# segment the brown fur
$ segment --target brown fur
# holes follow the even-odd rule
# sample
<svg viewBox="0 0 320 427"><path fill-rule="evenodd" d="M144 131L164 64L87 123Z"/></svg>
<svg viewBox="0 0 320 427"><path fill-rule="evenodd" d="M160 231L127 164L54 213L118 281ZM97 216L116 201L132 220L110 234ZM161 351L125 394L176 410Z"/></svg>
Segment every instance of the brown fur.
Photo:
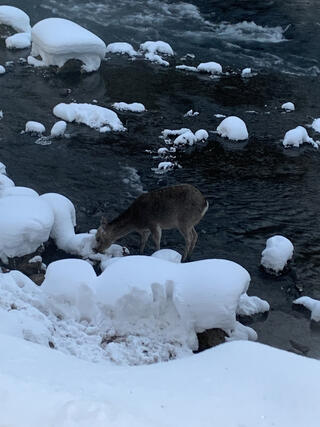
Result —
<svg viewBox="0 0 320 427"><path fill-rule="evenodd" d="M97 232L96 237L97 244L96 248L97 252L102 252L110 246L113 242L126 235L134 231L138 232L141 236L140 253L143 253L144 248L150 234L151 234L157 250L159 250L162 230L177 228L185 239L185 248L183 259L184 261L192 253L198 237L194 227L199 222L206 212L209 204L199 190L188 184L183 184L163 188L142 194L130 205L128 209L121 214L115 219L109 223L102 217L100 226Z"/></svg>

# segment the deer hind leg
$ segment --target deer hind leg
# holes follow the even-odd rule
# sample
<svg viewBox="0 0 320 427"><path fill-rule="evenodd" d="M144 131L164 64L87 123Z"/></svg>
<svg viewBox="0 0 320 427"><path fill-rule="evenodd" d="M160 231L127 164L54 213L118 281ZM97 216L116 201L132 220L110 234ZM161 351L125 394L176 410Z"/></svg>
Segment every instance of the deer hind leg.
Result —
<svg viewBox="0 0 320 427"><path fill-rule="evenodd" d="M160 250L160 244L162 233L161 227L158 225L156 225L151 228L150 229L153 241L154 241L156 248L156 250Z"/></svg>
<svg viewBox="0 0 320 427"><path fill-rule="evenodd" d="M140 233L141 238L140 245L140 253L141 255L144 251L145 246L148 239L150 235L150 231L149 230L145 230L141 232Z"/></svg>
<svg viewBox="0 0 320 427"><path fill-rule="evenodd" d="M194 227L193 226L191 230L192 234L192 240L189 248L188 257L190 257L193 251L197 241L198 237L198 235Z"/></svg>
<svg viewBox="0 0 320 427"><path fill-rule="evenodd" d="M190 251L191 244L192 242L193 236L192 227L191 229L186 227L179 227L179 231L184 238L185 240L185 247L184 254L182 258L182 262L186 260Z"/></svg>

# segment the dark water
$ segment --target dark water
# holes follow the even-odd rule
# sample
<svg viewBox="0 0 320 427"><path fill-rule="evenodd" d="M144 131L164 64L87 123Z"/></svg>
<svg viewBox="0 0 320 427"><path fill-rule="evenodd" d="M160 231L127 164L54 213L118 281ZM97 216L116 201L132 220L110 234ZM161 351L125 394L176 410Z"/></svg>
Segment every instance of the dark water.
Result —
<svg viewBox="0 0 320 427"><path fill-rule="evenodd" d="M320 299L320 218L318 214L320 153L310 146L285 150L280 143L286 131L298 125L306 126L319 116L320 85L320 52L318 48L320 15L316 1L203 1L183 2L150 0L138 1L68 1L52 0L24 2L20 0L9 3L22 8L30 15L32 23L52 15L71 19L93 31L107 42L128 41L136 47L146 40L164 40L171 44L176 53L171 67L165 68L140 60L133 61L116 56L103 63L99 71L89 75L55 73L51 70L36 70L18 60L27 57L28 50L12 52L0 46L0 64L13 60L5 75L0 77L1 105L5 117L0 122L0 161L6 164L8 173L17 185L29 186L40 192L58 192L70 198L76 206L79 232L97 227L102 213L112 218L124 209L141 191L179 182L188 182L195 185L210 198L211 207L198 227L199 240L193 255L193 260L211 257L225 258L238 262L250 272L252 281L249 293L268 300L272 308L268 316L255 319L251 325L259 333L259 342L320 358L320 333L309 321L309 313L297 311L291 302L301 294ZM67 125L70 137L45 146L35 144L35 137L20 133L27 120L41 121L49 129L56 120L51 111L58 102L91 102L96 99L99 105L109 107L114 101L142 102L148 111L142 115L118 113L128 131L120 134L101 134L82 125ZM211 134L208 141L184 152L179 152L176 159L182 167L158 176L152 169L161 161L155 154L164 143L159 137L163 128L176 129L187 126L194 131L203 127ZM266 239L276 234L285 235L295 245L295 256L287 273L279 277L270 276L259 269L260 258ZM213 133L221 119L214 117L216 113L238 116L245 120L251 137L247 143L228 143ZM187 63L191 65L210 60L219 62L232 73L217 80L175 70L174 63L181 64L180 57L191 52L197 57ZM181 250L184 243L177 232L164 233L162 245ZM232 72L251 66L258 74L245 80ZM138 238L133 234L122 241L134 254L138 248ZM296 111L289 114L282 113L280 105L288 100L296 103ZM190 108L201 113L196 117L182 117ZM310 136L320 139L312 130L308 129Z"/></svg>

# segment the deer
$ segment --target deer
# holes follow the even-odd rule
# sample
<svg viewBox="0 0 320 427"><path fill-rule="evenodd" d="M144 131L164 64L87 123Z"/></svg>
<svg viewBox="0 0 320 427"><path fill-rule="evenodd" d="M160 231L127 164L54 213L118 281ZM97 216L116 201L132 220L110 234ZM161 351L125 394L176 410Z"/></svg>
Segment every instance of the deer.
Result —
<svg viewBox="0 0 320 427"><path fill-rule="evenodd" d="M194 227L198 224L208 210L209 203L198 189L189 184L181 184L177 185L165 187L142 194L122 213L109 223L106 218L102 216L100 225L96 233L95 238L96 241L95 252L102 253L114 242L132 232L136 232L140 234L140 254L144 253L144 249L150 235L151 234L156 250L160 250L160 246L162 230L178 229L185 241L185 247L182 261L186 261L190 257L198 238L198 235Z"/></svg>

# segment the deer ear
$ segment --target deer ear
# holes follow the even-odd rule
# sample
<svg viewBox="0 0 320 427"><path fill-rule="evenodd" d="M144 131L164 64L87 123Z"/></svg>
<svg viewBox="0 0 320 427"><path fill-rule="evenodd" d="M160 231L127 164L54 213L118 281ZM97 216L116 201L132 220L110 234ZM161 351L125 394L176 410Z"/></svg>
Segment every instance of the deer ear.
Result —
<svg viewBox="0 0 320 427"><path fill-rule="evenodd" d="M100 223L102 227L103 225L103 227L106 226L108 223L107 218L103 216L102 215Z"/></svg>

